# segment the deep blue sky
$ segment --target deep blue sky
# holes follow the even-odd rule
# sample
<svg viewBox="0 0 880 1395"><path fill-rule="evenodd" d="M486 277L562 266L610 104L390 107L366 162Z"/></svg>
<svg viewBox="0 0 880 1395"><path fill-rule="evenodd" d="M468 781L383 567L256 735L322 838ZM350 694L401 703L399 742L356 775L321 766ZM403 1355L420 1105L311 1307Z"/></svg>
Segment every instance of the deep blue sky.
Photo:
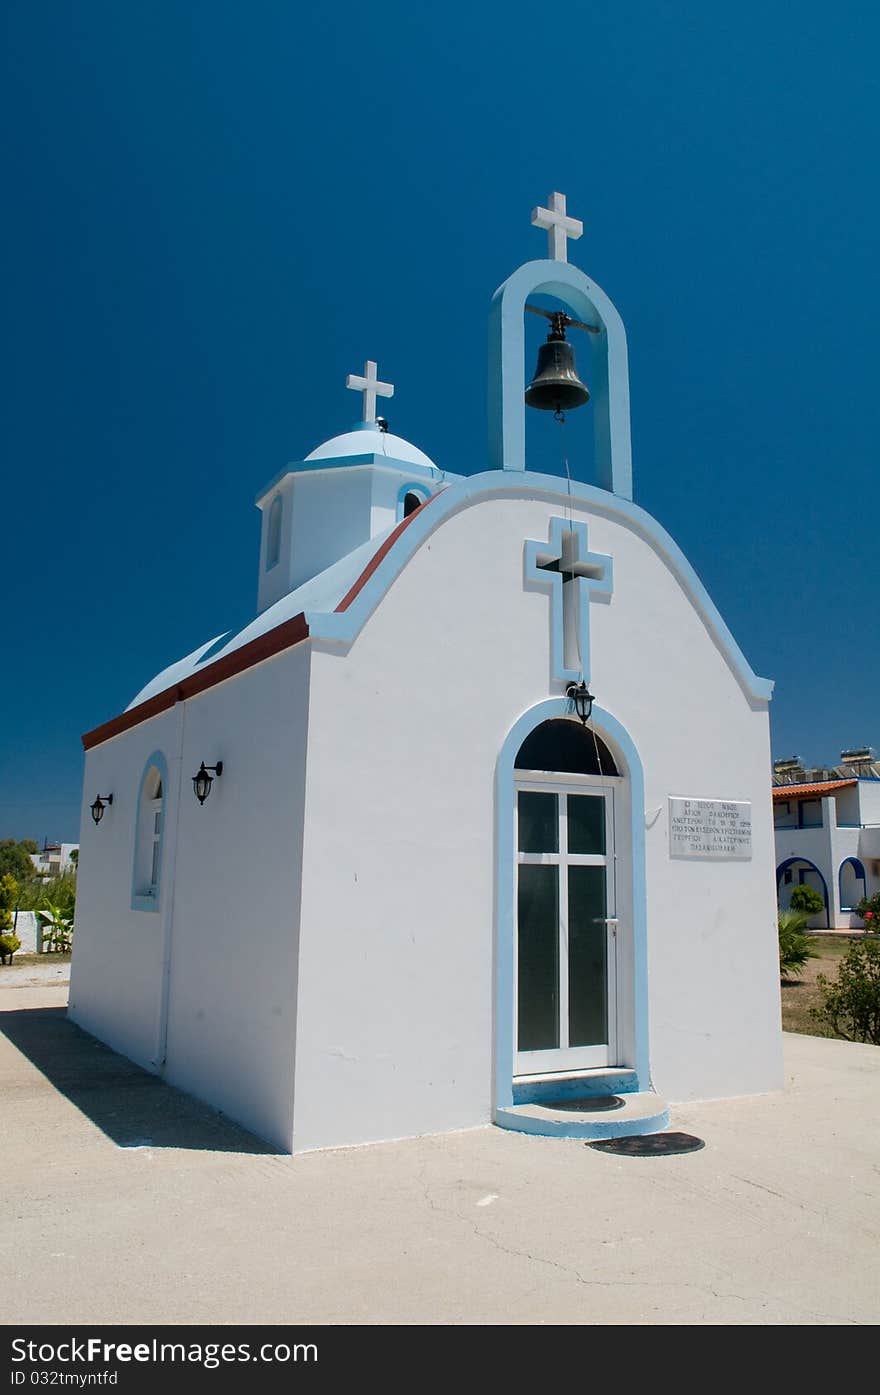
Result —
<svg viewBox="0 0 880 1395"><path fill-rule="evenodd" d="M286 463L357 419L357 400L342 384L370 356L396 385L391 425L453 471L485 468L485 315L493 289L521 262L544 254L545 236L529 226L530 209L561 188L586 231L570 257L612 295L629 333L636 499L668 528L695 566L755 670L777 680L772 719L774 753L827 762L845 745L880 742L877 549L878 499L878 9L863 3L533 4L339 0L333 6L213 0L5 0L0 102L4 139L3 511L4 677L0 699L0 836L77 838L82 732L115 714L157 669L253 613L259 529L253 494ZM534 427L535 464L558 468L543 420ZM590 477L573 428L573 472Z"/></svg>

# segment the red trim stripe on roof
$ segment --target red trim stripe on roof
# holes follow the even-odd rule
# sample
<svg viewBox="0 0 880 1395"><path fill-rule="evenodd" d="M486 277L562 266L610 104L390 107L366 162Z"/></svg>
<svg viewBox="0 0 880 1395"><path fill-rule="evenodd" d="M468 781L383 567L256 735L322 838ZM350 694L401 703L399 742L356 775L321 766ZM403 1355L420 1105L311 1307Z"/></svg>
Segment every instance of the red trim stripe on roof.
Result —
<svg viewBox="0 0 880 1395"><path fill-rule="evenodd" d="M309 638L309 630L304 615L300 614L283 623L172 686L83 735L82 744L87 751L186 700Z"/></svg>
<svg viewBox="0 0 880 1395"><path fill-rule="evenodd" d="M260 663L309 637L309 630L305 615L301 613L168 688L83 735L82 744L87 751L192 697ZM348 609L409 524L438 495L433 495L401 521L373 556L351 588L335 608L338 614Z"/></svg>
<svg viewBox="0 0 880 1395"><path fill-rule="evenodd" d="M427 507L437 495L433 495L421 504L399 523L371 559L351 588L335 608L337 614L347 610L393 546L415 517Z"/></svg>

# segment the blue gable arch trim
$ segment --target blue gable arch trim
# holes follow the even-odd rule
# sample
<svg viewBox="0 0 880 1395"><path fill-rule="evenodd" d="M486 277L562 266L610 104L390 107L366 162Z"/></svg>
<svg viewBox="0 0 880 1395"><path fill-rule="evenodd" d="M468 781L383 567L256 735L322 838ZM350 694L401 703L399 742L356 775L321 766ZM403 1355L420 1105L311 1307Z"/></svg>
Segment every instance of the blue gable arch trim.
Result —
<svg viewBox="0 0 880 1395"><path fill-rule="evenodd" d="M394 581L419 548L445 521L466 508L494 498L529 497L545 500L565 510L573 499L598 514L621 523L647 541L670 568L704 622L712 638L749 700L763 703L771 700L774 683L754 673L691 565L669 534L645 511L631 501L594 486L572 482L570 493L557 477L528 472L492 471L460 480L432 498L429 505L413 514L404 530L344 612L305 611L305 617L312 639L345 648L351 645Z"/></svg>

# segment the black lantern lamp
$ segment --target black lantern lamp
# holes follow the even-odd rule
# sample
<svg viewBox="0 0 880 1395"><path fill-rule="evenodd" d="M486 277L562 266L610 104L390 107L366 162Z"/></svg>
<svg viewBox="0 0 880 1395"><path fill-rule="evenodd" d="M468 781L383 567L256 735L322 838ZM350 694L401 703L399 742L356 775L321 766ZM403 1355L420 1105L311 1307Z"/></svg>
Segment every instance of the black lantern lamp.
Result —
<svg viewBox="0 0 880 1395"><path fill-rule="evenodd" d="M98 795L90 807L91 814L95 825L98 825L103 817L105 807L113 805L113 794L105 796Z"/></svg>
<svg viewBox="0 0 880 1395"><path fill-rule="evenodd" d="M203 760L196 775L192 777L195 794L200 804L204 804L210 793L213 783L212 771L217 778L222 777L223 769L223 762L219 761L213 766L207 768Z"/></svg>
<svg viewBox="0 0 880 1395"><path fill-rule="evenodd" d="M585 684L582 680L579 684L570 683L566 689L566 695L574 705L575 711L582 724L586 725L590 717L593 703L595 699Z"/></svg>

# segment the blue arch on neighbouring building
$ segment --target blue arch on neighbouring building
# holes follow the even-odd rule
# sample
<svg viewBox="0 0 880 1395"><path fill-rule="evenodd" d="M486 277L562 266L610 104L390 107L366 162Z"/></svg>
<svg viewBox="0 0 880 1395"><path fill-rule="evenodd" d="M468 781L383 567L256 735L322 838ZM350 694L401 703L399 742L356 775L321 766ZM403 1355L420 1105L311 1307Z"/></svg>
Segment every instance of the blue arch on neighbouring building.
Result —
<svg viewBox="0 0 880 1395"><path fill-rule="evenodd" d="M825 878L818 866L809 859L803 856L791 856L778 865L776 872L777 880L777 900L779 888L784 872L791 866L795 864L803 864L815 871L821 882L824 901L827 927L830 928L830 901L827 883Z"/></svg>
<svg viewBox="0 0 880 1395"><path fill-rule="evenodd" d="M844 868L848 865L852 865L856 879L862 881L862 897L867 895L867 880L864 865L858 857L850 856L842 860L838 873L838 887L840 898L840 910L853 910L854 906L845 904L843 889L843 876Z"/></svg>
<svg viewBox="0 0 880 1395"><path fill-rule="evenodd" d="M546 720L572 716L572 703L565 697L547 699L524 712L508 733L497 762L495 780L496 851L495 856L496 929L495 950L495 1093L496 1109L512 1104L514 1064L514 968L516 922L514 892L514 770L517 753L528 735ZM638 751L627 730L610 714L594 704L591 722L599 736L608 744L630 786L633 932L631 981L632 985L633 1060L639 1090L650 1089L648 1014L646 872L645 868L644 771Z"/></svg>

